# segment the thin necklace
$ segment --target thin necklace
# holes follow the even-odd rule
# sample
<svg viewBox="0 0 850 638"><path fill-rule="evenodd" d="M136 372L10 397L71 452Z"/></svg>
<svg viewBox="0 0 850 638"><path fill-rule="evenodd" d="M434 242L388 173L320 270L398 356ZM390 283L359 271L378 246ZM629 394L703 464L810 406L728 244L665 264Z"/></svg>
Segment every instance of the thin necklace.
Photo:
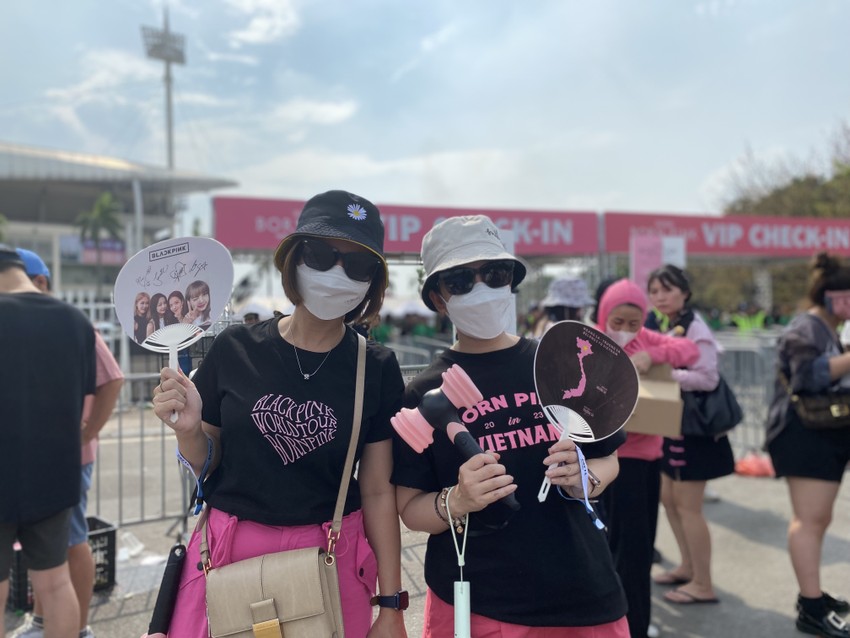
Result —
<svg viewBox="0 0 850 638"><path fill-rule="evenodd" d="M317 368L311 373L306 373L303 371L297 349L294 344L292 346L296 357L296 361L300 372L305 380L308 380L317 373L324 363L328 358L331 351L328 351L323 359Z"/></svg>
<svg viewBox="0 0 850 638"><path fill-rule="evenodd" d="M311 373L305 373L301 365L298 350L294 343L294 337L292 329L292 324L291 322L287 329L292 340L291 346L292 345L299 371L305 380L308 380L316 374L328 358L333 348L328 351L316 369Z"/></svg>

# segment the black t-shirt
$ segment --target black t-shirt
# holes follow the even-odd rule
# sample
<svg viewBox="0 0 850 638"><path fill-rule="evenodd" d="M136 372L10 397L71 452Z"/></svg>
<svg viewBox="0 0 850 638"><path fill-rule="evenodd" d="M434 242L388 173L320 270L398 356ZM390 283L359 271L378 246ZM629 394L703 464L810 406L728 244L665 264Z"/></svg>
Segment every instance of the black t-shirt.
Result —
<svg viewBox="0 0 850 638"><path fill-rule="evenodd" d="M522 508L512 515L500 502L470 516L470 534L466 549L464 579L470 582L472 612L497 620L527 626L589 626L615 621L626 613L626 602L603 532L595 528L582 503L563 499L554 487L542 504L536 498L544 476L546 451L559 437L557 430L550 426L536 400L533 371L536 342L524 338L513 347L485 354L468 354L447 350L426 370L407 385L404 402L407 407L417 407L424 393L442 384L441 372L456 363L469 375L485 399L477 406L460 412L463 423L484 450L495 450L518 486L516 494ZM434 442L419 455L396 436L394 440L394 484L433 492L457 483L458 469L464 460L443 432L434 431ZM429 536L425 562L425 578L430 589L445 602L453 601L453 584L460 572L450 531ZM602 441L581 446L586 457L593 458L610 455L626 439L622 431ZM497 527L507 518L507 525Z"/></svg>
<svg viewBox="0 0 850 638"><path fill-rule="evenodd" d="M210 505L240 518L270 525L319 524L331 520L351 434L354 403L357 350L357 334L349 327L340 343L328 355L298 350L302 369L317 372L306 381L300 373L293 346L280 337L277 318L255 324L230 326L217 336L193 379L203 400L202 420L221 429L222 463L204 484ZM404 384L395 355L386 348L370 341L367 346L363 413L356 459L360 458L364 444L391 438L390 418L400 407ZM358 483L352 479L347 496L345 514L361 507Z"/></svg>
<svg viewBox="0 0 850 638"><path fill-rule="evenodd" d="M76 505L80 498L81 422L84 397L95 389L95 340L93 327L82 313L68 304L43 293L0 293L0 453L0 523L35 522Z"/></svg>

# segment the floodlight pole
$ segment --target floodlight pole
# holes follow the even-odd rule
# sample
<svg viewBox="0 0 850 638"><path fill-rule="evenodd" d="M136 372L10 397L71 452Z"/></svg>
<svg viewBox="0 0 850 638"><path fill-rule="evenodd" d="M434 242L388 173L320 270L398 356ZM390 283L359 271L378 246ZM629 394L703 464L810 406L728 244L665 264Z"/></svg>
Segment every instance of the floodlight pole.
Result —
<svg viewBox="0 0 850 638"><path fill-rule="evenodd" d="M171 62L166 59L164 76L165 92L166 128L167 152L167 166L169 170L173 170L174 166L173 127L172 92L172 85ZM167 12L166 11L165 26L165 32L168 32Z"/></svg>
<svg viewBox="0 0 850 638"><path fill-rule="evenodd" d="M171 64L185 64L185 37L180 34L172 33L169 28L168 11L164 6L163 30L159 30L152 27L142 27L142 33L147 55L150 58L162 60L165 66L164 78L165 90L166 131L167 151L167 165L170 170L174 168L173 129L172 98L172 81Z"/></svg>

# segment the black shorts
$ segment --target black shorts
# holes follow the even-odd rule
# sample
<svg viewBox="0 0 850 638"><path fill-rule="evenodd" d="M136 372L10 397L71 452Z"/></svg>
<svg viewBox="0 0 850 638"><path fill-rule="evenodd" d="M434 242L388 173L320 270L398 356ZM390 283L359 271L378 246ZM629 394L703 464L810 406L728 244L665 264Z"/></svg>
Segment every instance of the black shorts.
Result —
<svg viewBox="0 0 850 638"><path fill-rule="evenodd" d="M840 482L850 460L850 428L835 430L813 430L805 428L797 417L788 414L785 427L767 446L777 477L792 477L809 478L835 482Z"/></svg>
<svg viewBox="0 0 850 638"><path fill-rule="evenodd" d="M662 472L674 480L689 481L705 481L729 475L734 472L734 457L728 437L724 436L716 440L712 437L691 436L687 435L677 439L665 438L663 448Z"/></svg>
<svg viewBox="0 0 850 638"><path fill-rule="evenodd" d="M70 528L70 521L73 508L69 508L36 523L0 523L0 582L8 578L14 553L13 544L16 539L20 542L27 569L39 571L58 567L66 561Z"/></svg>

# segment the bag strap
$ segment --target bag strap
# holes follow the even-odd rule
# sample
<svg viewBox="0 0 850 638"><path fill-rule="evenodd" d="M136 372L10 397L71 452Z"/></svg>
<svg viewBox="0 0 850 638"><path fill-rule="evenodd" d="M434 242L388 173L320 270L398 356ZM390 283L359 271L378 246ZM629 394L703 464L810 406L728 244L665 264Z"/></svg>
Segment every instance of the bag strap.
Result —
<svg viewBox="0 0 850 638"><path fill-rule="evenodd" d="M358 342L358 348L354 411L351 437L342 476L340 488L338 494L331 527L328 532L328 555L325 560L329 564L333 563L335 546L340 534L345 501L352 472L362 418L362 410L364 397L366 338L357 332Z"/></svg>
<svg viewBox="0 0 850 638"><path fill-rule="evenodd" d="M339 490L337 497L331 526L328 532L328 544L325 559L326 564L331 565L335 562L335 545L341 533L342 517L352 471L362 418L364 395L366 352L366 340L361 334L357 333L358 347L353 419L351 436L348 448ZM209 505L202 512L198 521L198 525L201 529L199 551L205 575L213 568L210 557L207 523L209 514Z"/></svg>
<svg viewBox="0 0 850 638"><path fill-rule="evenodd" d="M827 325L821 318L810 313L805 313L804 315L808 321L819 327L818 329L825 332L829 340L838 348L839 352L843 354L845 350L839 338ZM794 393L790 385L790 380L782 368L781 360L778 365L778 378L792 402L798 401L799 393ZM836 380L831 383L828 389L832 388L839 380Z"/></svg>
<svg viewBox="0 0 850 638"><path fill-rule="evenodd" d="M780 366L778 373L778 378L781 384L790 398L795 399L796 395L791 389L789 379Z"/></svg>
<svg viewBox="0 0 850 638"><path fill-rule="evenodd" d="M837 347L840 353L844 353L845 350L837 333L828 326L824 320L820 317L811 313L805 313L816 325L820 326L820 330L825 332L830 342Z"/></svg>

